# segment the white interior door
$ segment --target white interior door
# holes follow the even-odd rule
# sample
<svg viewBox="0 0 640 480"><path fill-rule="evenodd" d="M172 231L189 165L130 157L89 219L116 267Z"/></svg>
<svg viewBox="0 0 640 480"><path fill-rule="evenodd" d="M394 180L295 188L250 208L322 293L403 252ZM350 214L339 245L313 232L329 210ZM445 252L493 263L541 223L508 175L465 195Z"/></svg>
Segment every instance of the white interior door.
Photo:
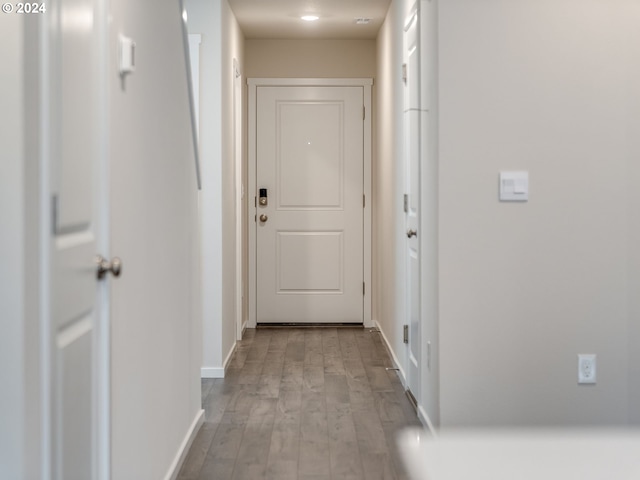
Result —
<svg viewBox="0 0 640 480"><path fill-rule="evenodd" d="M356 86L343 87L323 86L259 86L257 90L256 175L256 290L256 323L363 323L363 191L363 162L363 88Z"/></svg>
<svg viewBox="0 0 640 480"><path fill-rule="evenodd" d="M418 236L420 229L420 180L421 124L420 79L418 14L417 9L408 19L404 33L406 75L404 111L405 149L405 179L406 191L405 204L407 239L406 244L406 260L407 304L409 336L408 349L408 366L407 379L408 387L414 397L419 400L420 388L421 325L420 286L420 244Z"/></svg>
<svg viewBox="0 0 640 480"><path fill-rule="evenodd" d="M100 287L97 280L95 258L99 241L99 228L105 228L99 221L99 195L96 181L101 159L99 135L101 95L98 63L101 59L96 28L90 28L95 13L94 2L90 0L56 0L47 5L47 13L52 23L44 30L50 32L49 69L49 116L50 134L49 151L51 167L52 216L50 289L51 301L51 367L52 465L54 479L96 479L99 460L97 456L98 434L98 368Z"/></svg>

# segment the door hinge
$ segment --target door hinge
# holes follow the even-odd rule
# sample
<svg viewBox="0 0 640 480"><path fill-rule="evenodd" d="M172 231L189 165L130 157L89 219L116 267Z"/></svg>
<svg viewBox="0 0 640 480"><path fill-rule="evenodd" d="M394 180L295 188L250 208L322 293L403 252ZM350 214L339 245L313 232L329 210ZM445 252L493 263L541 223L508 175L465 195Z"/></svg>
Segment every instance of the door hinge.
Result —
<svg viewBox="0 0 640 480"><path fill-rule="evenodd" d="M407 65L406 63L402 65L402 79L404 84L407 85L408 79Z"/></svg>
<svg viewBox="0 0 640 480"><path fill-rule="evenodd" d="M363 120L367 119L366 118L366 106L363 105Z"/></svg>
<svg viewBox="0 0 640 480"><path fill-rule="evenodd" d="M408 194L404 194L403 201L403 208L405 213L408 213L408 207L409 201Z"/></svg>
<svg viewBox="0 0 640 480"><path fill-rule="evenodd" d="M406 344L410 343L409 342L409 326L407 325L403 325L403 342Z"/></svg>
<svg viewBox="0 0 640 480"><path fill-rule="evenodd" d="M257 215L258 214L254 215L254 222L257 223Z"/></svg>
<svg viewBox="0 0 640 480"><path fill-rule="evenodd" d="M366 208L366 195L363 194L363 208Z"/></svg>
<svg viewBox="0 0 640 480"><path fill-rule="evenodd" d="M52 196L51 201L51 231L52 235L56 235L58 232L58 222L59 198L57 194Z"/></svg>
<svg viewBox="0 0 640 480"><path fill-rule="evenodd" d="M363 295L366 295L366 284L367 283L363 282Z"/></svg>
<svg viewBox="0 0 640 480"><path fill-rule="evenodd" d="M254 196L254 207L257 207L257 198L258 197Z"/></svg>

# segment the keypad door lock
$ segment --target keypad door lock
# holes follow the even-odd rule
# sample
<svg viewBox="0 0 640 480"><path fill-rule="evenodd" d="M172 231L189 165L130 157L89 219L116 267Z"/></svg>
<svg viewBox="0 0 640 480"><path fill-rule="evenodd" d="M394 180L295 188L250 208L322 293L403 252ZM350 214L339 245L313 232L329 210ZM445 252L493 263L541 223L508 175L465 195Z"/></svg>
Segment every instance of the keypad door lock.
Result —
<svg viewBox="0 0 640 480"><path fill-rule="evenodd" d="M259 191L259 204L262 206L267 206L268 204L268 200L267 189L265 188L260 188Z"/></svg>

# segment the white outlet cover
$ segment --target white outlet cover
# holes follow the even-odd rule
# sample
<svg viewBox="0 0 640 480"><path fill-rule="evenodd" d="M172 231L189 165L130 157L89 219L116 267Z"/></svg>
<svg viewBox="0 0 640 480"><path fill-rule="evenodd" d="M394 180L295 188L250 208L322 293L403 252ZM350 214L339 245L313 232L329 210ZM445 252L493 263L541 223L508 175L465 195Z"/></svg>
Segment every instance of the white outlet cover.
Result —
<svg viewBox="0 0 640 480"><path fill-rule="evenodd" d="M578 354L578 384L596 384L596 354Z"/></svg>

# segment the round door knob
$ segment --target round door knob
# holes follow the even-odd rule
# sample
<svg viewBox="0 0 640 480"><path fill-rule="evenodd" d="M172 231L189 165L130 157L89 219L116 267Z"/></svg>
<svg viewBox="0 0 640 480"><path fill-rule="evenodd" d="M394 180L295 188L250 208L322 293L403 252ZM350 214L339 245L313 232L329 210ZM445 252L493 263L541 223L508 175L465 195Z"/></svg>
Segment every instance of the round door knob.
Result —
<svg viewBox="0 0 640 480"><path fill-rule="evenodd" d="M114 257L110 262L100 255L96 255L95 261L97 265L97 270L96 272L98 280L104 278L109 272L115 277L120 276L122 269L122 262L120 258Z"/></svg>
<svg viewBox="0 0 640 480"><path fill-rule="evenodd" d="M111 266L110 270L113 276L115 277L119 277L121 273L122 269L122 262L120 258L118 257L114 257L111 262Z"/></svg>
<svg viewBox="0 0 640 480"><path fill-rule="evenodd" d="M410 238L416 236L417 238L417 231L411 229L407 231L407 237Z"/></svg>
<svg viewBox="0 0 640 480"><path fill-rule="evenodd" d="M268 216L264 214L261 214L259 218L260 222L264 223L268 220Z"/></svg>

